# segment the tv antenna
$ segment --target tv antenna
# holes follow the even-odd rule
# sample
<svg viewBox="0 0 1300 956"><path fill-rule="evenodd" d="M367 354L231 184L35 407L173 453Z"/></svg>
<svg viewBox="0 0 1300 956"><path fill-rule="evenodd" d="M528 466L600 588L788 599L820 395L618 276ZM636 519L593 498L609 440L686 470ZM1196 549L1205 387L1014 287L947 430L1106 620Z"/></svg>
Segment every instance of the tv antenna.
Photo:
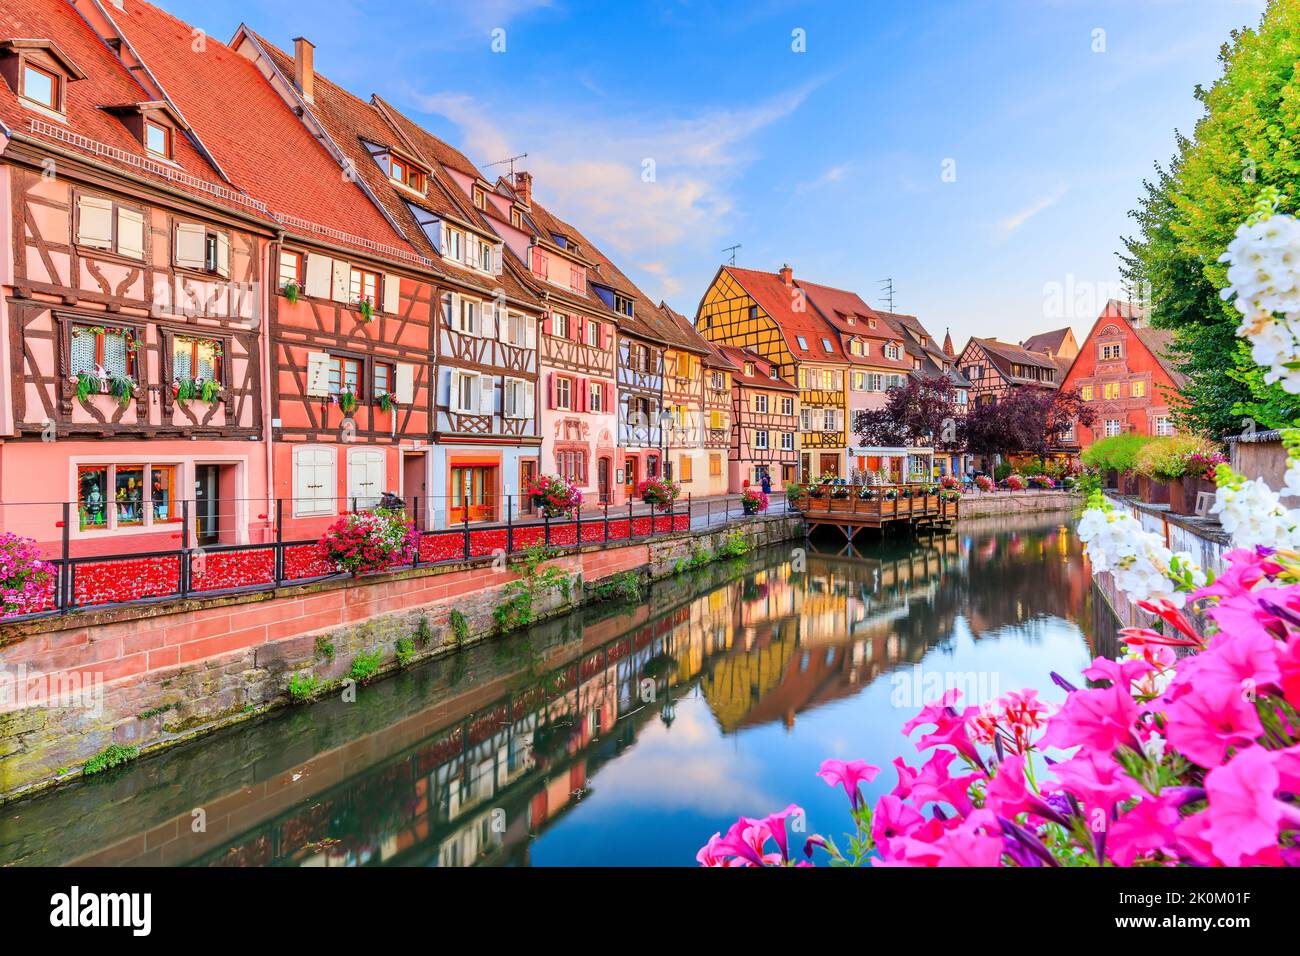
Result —
<svg viewBox="0 0 1300 956"><path fill-rule="evenodd" d="M891 314L895 311L894 304L894 288L892 278L881 279L878 284L883 287L882 292L884 297L888 303L888 310Z"/></svg>
<svg viewBox="0 0 1300 956"><path fill-rule="evenodd" d="M510 170L510 178L512 182L515 174L515 161L527 158L528 154L523 153L500 160L485 164L483 168L485 169L500 165L509 164Z"/></svg>
<svg viewBox="0 0 1300 956"><path fill-rule="evenodd" d="M737 244L724 248L722 252L730 255L730 266L736 266L736 250L742 247L742 244L738 243Z"/></svg>

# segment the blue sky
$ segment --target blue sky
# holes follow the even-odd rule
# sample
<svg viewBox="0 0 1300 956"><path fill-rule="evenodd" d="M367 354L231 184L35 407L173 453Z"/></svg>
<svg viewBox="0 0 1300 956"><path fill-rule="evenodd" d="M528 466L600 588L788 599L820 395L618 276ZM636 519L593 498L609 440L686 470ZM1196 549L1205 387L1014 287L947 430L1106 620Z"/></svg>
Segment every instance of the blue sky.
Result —
<svg viewBox="0 0 1300 956"><path fill-rule="evenodd" d="M225 40L242 20L287 49L300 33L317 44L316 68L360 96L378 92L483 165L525 151L538 197L597 241L650 295L692 315L727 246L741 242L736 264L771 271L788 262L800 277L853 289L872 305L885 306L878 280L892 277L897 310L915 313L940 337L949 326L958 349L971 334L1014 340L1071 323L1080 339L1119 280L1115 256L1145 175L1171 155L1175 127L1189 132L1202 111L1192 92L1219 75L1218 51L1233 28L1257 23L1264 0L961 0L957 2L783 2L481 0L472 3L317 0L307 5L262 1L162 0L169 11ZM504 30L504 52L493 52L493 30ZM1067 289L1071 305L1061 312L1059 291Z"/></svg>

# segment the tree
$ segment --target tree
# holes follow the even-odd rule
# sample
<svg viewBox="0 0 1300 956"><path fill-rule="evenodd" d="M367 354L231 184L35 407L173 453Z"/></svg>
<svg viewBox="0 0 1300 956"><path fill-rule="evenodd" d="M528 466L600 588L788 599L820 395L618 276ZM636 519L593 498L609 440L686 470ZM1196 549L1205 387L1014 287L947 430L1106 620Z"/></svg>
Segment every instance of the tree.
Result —
<svg viewBox="0 0 1300 956"><path fill-rule="evenodd" d="M1094 409L1083 401L1077 390L1055 390L1033 387L1020 387L998 402L975 407L968 415L961 430L968 452L987 456L1026 453L1045 459L1063 440L1075 423L1090 426L1095 418Z"/></svg>
<svg viewBox="0 0 1300 956"><path fill-rule="evenodd" d="M1300 121L1300 76L1295 67L1300 37L1300 0L1271 0L1258 28L1235 31L1219 55L1225 72L1208 90L1198 87L1195 94L1207 110L1190 138L1178 135L1178 152L1166 169L1157 165L1155 178L1144 183L1145 195L1130 214L1139 225L1139 236L1125 239L1127 254L1120 256L1125 279L1148 292L1152 325L1174 330L1174 358L1189 381L1183 392L1183 404L1172 411L1179 426L1218 435L1239 432L1243 415L1271 428L1293 424L1300 409L1296 398L1275 385L1267 385L1236 332L1240 317L1234 307L1220 298L1217 291L1226 286L1226 266L1218 261L1238 227L1249 215L1263 185L1273 185L1286 196L1281 211L1294 211L1300 201L1300 142L1293 133Z"/></svg>
<svg viewBox="0 0 1300 956"><path fill-rule="evenodd" d="M947 374L936 378L921 379L910 377L902 384L889 388L887 404L883 409L861 412L855 417L854 428L862 445L882 447L930 447L946 451L958 450L961 446L957 389Z"/></svg>

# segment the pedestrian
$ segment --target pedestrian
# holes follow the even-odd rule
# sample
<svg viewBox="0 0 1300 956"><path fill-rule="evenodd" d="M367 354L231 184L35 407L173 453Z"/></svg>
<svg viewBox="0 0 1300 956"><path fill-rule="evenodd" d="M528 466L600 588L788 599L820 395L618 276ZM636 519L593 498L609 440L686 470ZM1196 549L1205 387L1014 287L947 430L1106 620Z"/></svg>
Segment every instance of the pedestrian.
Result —
<svg viewBox="0 0 1300 956"><path fill-rule="evenodd" d="M761 489L765 495L770 495L772 484L770 475L765 469L761 475L760 481Z"/></svg>

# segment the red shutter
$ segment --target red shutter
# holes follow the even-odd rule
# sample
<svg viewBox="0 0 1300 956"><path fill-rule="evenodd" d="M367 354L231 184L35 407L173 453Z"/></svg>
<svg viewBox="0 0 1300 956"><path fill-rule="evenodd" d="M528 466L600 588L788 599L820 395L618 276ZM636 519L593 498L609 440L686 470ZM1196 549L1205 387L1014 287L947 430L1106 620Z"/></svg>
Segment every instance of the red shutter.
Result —
<svg viewBox="0 0 1300 956"><path fill-rule="evenodd" d="M601 334L600 338L602 350L609 349L611 345L612 335L612 326L607 323L600 323Z"/></svg>
<svg viewBox="0 0 1300 956"><path fill-rule="evenodd" d="M579 411L585 412L589 410L589 396L588 379L580 377L577 381L578 398L577 405Z"/></svg>
<svg viewBox="0 0 1300 956"><path fill-rule="evenodd" d="M551 372L549 376L549 407L553 410L557 408L557 373Z"/></svg>
<svg viewBox="0 0 1300 956"><path fill-rule="evenodd" d="M609 413L614 411L614 403L613 384L609 382L603 382L604 396L604 412Z"/></svg>
<svg viewBox="0 0 1300 956"><path fill-rule="evenodd" d="M541 326L543 334L550 334L551 330L551 317L549 313L547 313L542 320Z"/></svg>
<svg viewBox="0 0 1300 956"><path fill-rule="evenodd" d="M575 342L582 343L584 340L584 334L586 319L579 315L572 316L572 323L570 331L572 337Z"/></svg>

